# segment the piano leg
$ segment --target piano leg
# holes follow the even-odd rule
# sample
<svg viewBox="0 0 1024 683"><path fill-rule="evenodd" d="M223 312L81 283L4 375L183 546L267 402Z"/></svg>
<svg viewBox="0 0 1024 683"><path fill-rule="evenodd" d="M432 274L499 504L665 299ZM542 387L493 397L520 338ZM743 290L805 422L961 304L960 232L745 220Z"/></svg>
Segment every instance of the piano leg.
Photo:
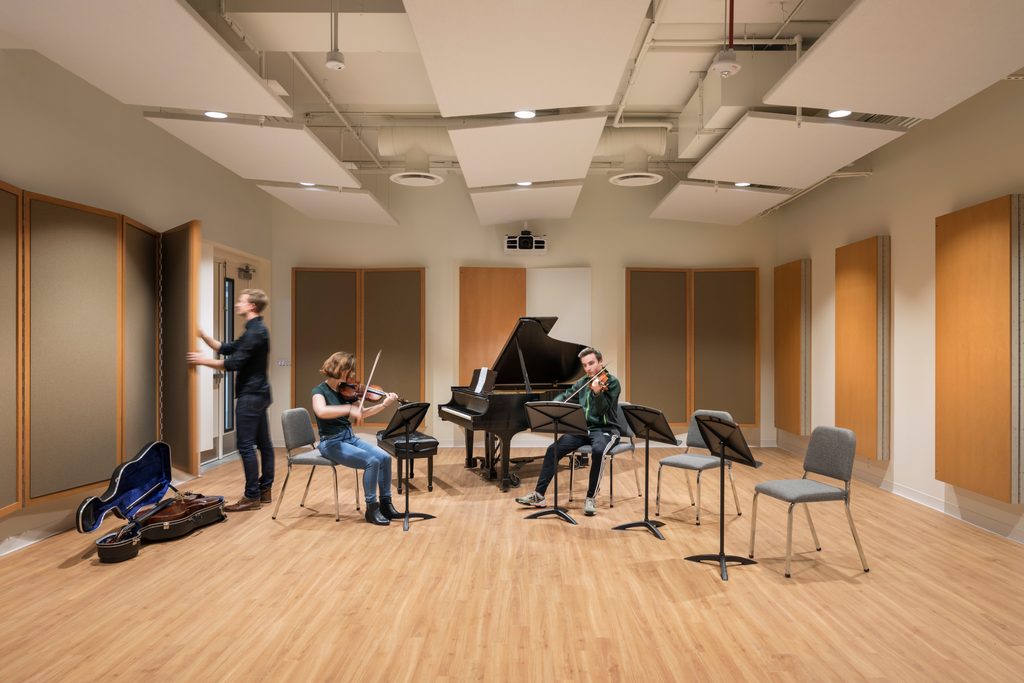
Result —
<svg viewBox="0 0 1024 683"><path fill-rule="evenodd" d="M502 435L500 438L500 444L501 452L500 485L503 492L507 491L511 487L516 487L520 486L520 479L517 474L510 472L510 454L511 436L506 436Z"/></svg>
<svg viewBox="0 0 1024 683"><path fill-rule="evenodd" d="M465 468L472 468L477 466L477 459L473 457L474 435L474 430L465 429L465 449L466 453Z"/></svg>

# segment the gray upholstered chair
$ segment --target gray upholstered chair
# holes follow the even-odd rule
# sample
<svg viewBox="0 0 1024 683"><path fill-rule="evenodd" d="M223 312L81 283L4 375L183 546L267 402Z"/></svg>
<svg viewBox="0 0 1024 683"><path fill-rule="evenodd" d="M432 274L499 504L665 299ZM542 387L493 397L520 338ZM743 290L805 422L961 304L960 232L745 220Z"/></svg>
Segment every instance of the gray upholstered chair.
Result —
<svg viewBox="0 0 1024 683"><path fill-rule="evenodd" d="M789 503L788 511L785 577L790 577L792 549L793 514L795 505L803 503L816 551L821 549L807 504L817 502L842 501L864 572L869 570L850 510L850 483L856 446L856 437L852 431L836 427L818 426L812 433L804 460L804 476L800 479L766 481L756 485L753 500L749 557L754 557L757 506L758 496L763 494ZM845 486L841 487L807 478L809 472L842 481Z"/></svg>
<svg viewBox="0 0 1024 683"><path fill-rule="evenodd" d="M609 465L609 493L610 507L614 507L614 457L619 454L629 452L634 464L634 476L638 496L642 496L638 473L638 465L635 453L635 437L627 422L623 413L622 406L627 402L620 402L617 407L617 421L621 428L621 432L618 443L610 442L614 444L603 455L600 467L598 489L595 493L595 498L600 490L600 484L603 480L605 463ZM569 456L570 475L569 500L573 501L573 489L575 465L575 454L593 456L591 446L586 444Z"/></svg>
<svg viewBox="0 0 1024 683"><path fill-rule="evenodd" d="M720 464L720 457L708 454L690 453L690 448L698 448L710 450L704 441L694 417L698 415L710 415L733 421L732 417L727 411L697 410L691 415L685 441L685 450L683 454L662 458L659 463L657 479L656 516L660 516L660 500L662 469L666 467L683 469L691 504L696 506L696 525L700 525L701 503L701 475L703 471L718 468ZM726 461L726 467L733 494L736 511L738 516L742 515L732 471L732 461ZM697 495L695 502L688 474L689 471L696 471Z"/></svg>
<svg viewBox="0 0 1024 683"><path fill-rule="evenodd" d="M336 515L336 521L340 521L340 511L338 497L337 464L321 455L317 446L317 440L308 411L302 407L285 410L282 416L282 425L287 453L287 474L278 497L272 519L276 518L294 465L311 466L310 473L300 505L304 507L313 475L317 466L330 467L334 478L334 495ZM359 470L355 470L356 490L356 509L360 510L359 495Z"/></svg>

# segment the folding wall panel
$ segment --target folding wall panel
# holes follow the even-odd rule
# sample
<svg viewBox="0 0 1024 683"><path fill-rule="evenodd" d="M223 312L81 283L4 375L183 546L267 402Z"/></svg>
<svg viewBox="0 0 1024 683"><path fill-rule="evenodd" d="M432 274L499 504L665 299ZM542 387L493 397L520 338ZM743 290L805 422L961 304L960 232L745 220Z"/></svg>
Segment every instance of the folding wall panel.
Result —
<svg viewBox="0 0 1024 683"><path fill-rule="evenodd" d="M292 275L292 407L306 407L312 418L311 390L325 378L319 372L324 361L334 352L344 351L360 355L359 341L360 305L359 274L357 270L294 268ZM361 376L370 369L361 365L358 369Z"/></svg>
<svg viewBox="0 0 1024 683"><path fill-rule="evenodd" d="M811 263L809 259L802 259L776 267L774 273L774 397L775 427L794 434L805 435L809 433L810 423L810 281Z"/></svg>
<svg viewBox="0 0 1024 683"><path fill-rule="evenodd" d="M693 353L692 357L693 409L727 410L738 424L757 426L759 413L758 269L737 269L714 271L695 271L693 275Z"/></svg>
<svg viewBox="0 0 1024 683"><path fill-rule="evenodd" d="M836 375L835 418L837 426L851 429L857 436L857 457L872 460L884 460L890 456L891 335L889 277L889 236L877 236L835 249L835 307Z"/></svg>
<svg viewBox="0 0 1024 683"><path fill-rule="evenodd" d="M459 296L459 385L469 384L474 369L492 365L519 317L526 314L526 270L521 268L485 268L461 267L460 271Z"/></svg>
<svg viewBox="0 0 1024 683"><path fill-rule="evenodd" d="M114 214L28 193L25 197L27 278L26 372L30 374L26 405L27 498L36 500L107 480L121 456L120 399L121 340L120 336L119 245L120 217Z"/></svg>
<svg viewBox="0 0 1024 683"><path fill-rule="evenodd" d="M0 516L21 507L19 423L21 418L21 387L19 350L21 329L19 310L19 264L21 251L19 241L21 218L21 190L0 183Z"/></svg>
<svg viewBox="0 0 1024 683"><path fill-rule="evenodd" d="M688 302L687 271L627 269L627 365L625 373L626 389L624 396L634 403L658 408L663 411L670 423L684 423L688 421L687 402L687 318Z"/></svg>
<svg viewBox="0 0 1024 683"><path fill-rule="evenodd" d="M392 270L368 270L363 272L363 344L366 363L372 363L377 351L381 350L381 357L372 382L385 390L397 393L406 400L414 401L422 399L424 388L424 305L424 269L396 269ZM396 408L392 407L367 420L368 423L387 423ZM368 366L364 371L364 380L369 371Z"/></svg>
<svg viewBox="0 0 1024 683"><path fill-rule="evenodd" d="M159 235L138 223L125 218L124 227L124 392L124 456L130 459L147 443L158 438L159 428L158 353L158 269Z"/></svg>
<svg viewBox="0 0 1024 683"><path fill-rule="evenodd" d="M186 353L199 348L197 338L198 282L201 242L201 227L199 221L192 221L161 234L162 314L162 394L163 422L162 439L171 447L172 465L195 476L199 474L199 457L196 424L196 368L186 363Z"/></svg>
<svg viewBox="0 0 1024 683"><path fill-rule="evenodd" d="M1006 196L936 218L936 358L935 475L938 480L1008 503L1021 503L1021 335L1021 196Z"/></svg>

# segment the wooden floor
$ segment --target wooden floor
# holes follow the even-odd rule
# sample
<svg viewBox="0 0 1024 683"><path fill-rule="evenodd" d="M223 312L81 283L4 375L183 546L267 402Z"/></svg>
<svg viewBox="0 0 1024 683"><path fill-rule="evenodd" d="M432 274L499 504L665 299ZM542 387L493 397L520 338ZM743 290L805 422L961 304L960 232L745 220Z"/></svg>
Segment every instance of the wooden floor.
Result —
<svg viewBox="0 0 1024 683"><path fill-rule="evenodd" d="M703 524L695 527L681 472L668 472L663 488L664 543L644 531L612 532L612 525L643 518L643 498L637 498L628 459L616 471L618 503L609 510L605 486L595 518L583 517L581 498L568 505L579 526L550 519L527 521L512 497L530 489L539 467L525 466L523 489L505 494L462 467L462 450L444 448L436 460L434 492L426 492L425 467L417 468L412 508L438 515L436 520L416 522L410 532L367 525L354 509L352 472L340 469L343 520L334 522L329 473L317 472L306 510L298 506L306 469L298 468L276 522L270 508L241 514L178 541L144 546L136 560L102 566L93 551L94 536L67 532L0 559L0 680L92 681L101 679L190 681L681 680L1022 680L1024 669L1024 547L865 484L854 484L853 512L872 571L862 572L840 503L818 504L812 509L823 550L815 553L803 514L795 518L793 578L784 579L785 504L764 498L759 509L757 565L733 568L723 583L714 567L683 561L685 555L718 551L717 476L705 481ZM735 471L744 515L737 518L727 497L727 552L746 555L753 485L760 480L800 476L799 460L774 449L757 451L765 467ZM236 498L242 477L238 463L226 463L192 483L194 490ZM120 525L112 518L101 529Z"/></svg>

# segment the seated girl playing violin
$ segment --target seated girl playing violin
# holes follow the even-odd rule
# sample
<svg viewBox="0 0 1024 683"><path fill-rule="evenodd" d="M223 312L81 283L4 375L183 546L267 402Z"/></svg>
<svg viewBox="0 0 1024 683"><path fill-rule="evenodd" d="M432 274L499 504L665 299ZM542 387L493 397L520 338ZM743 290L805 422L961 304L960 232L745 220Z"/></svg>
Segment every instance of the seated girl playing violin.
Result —
<svg viewBox="0 0 1024 683"><path fill-rule="evenodd" d="M350 420L357 420L377 414L398 400L395 393L376 392L376 397L367 396L367 400L380 399L375 403L359 407L363 389L356 378L356 359L351 353L337 351L327 359L320 370L327 379L312 389L312 404L321 439L319 450L324 457L341 465L364 470L363 481L367 506L365 517L368 522L378 525L386 525L401 516L391 502L391 457L380 447L353 436ZM380 502L376 502L379 490Z"/></svg>

